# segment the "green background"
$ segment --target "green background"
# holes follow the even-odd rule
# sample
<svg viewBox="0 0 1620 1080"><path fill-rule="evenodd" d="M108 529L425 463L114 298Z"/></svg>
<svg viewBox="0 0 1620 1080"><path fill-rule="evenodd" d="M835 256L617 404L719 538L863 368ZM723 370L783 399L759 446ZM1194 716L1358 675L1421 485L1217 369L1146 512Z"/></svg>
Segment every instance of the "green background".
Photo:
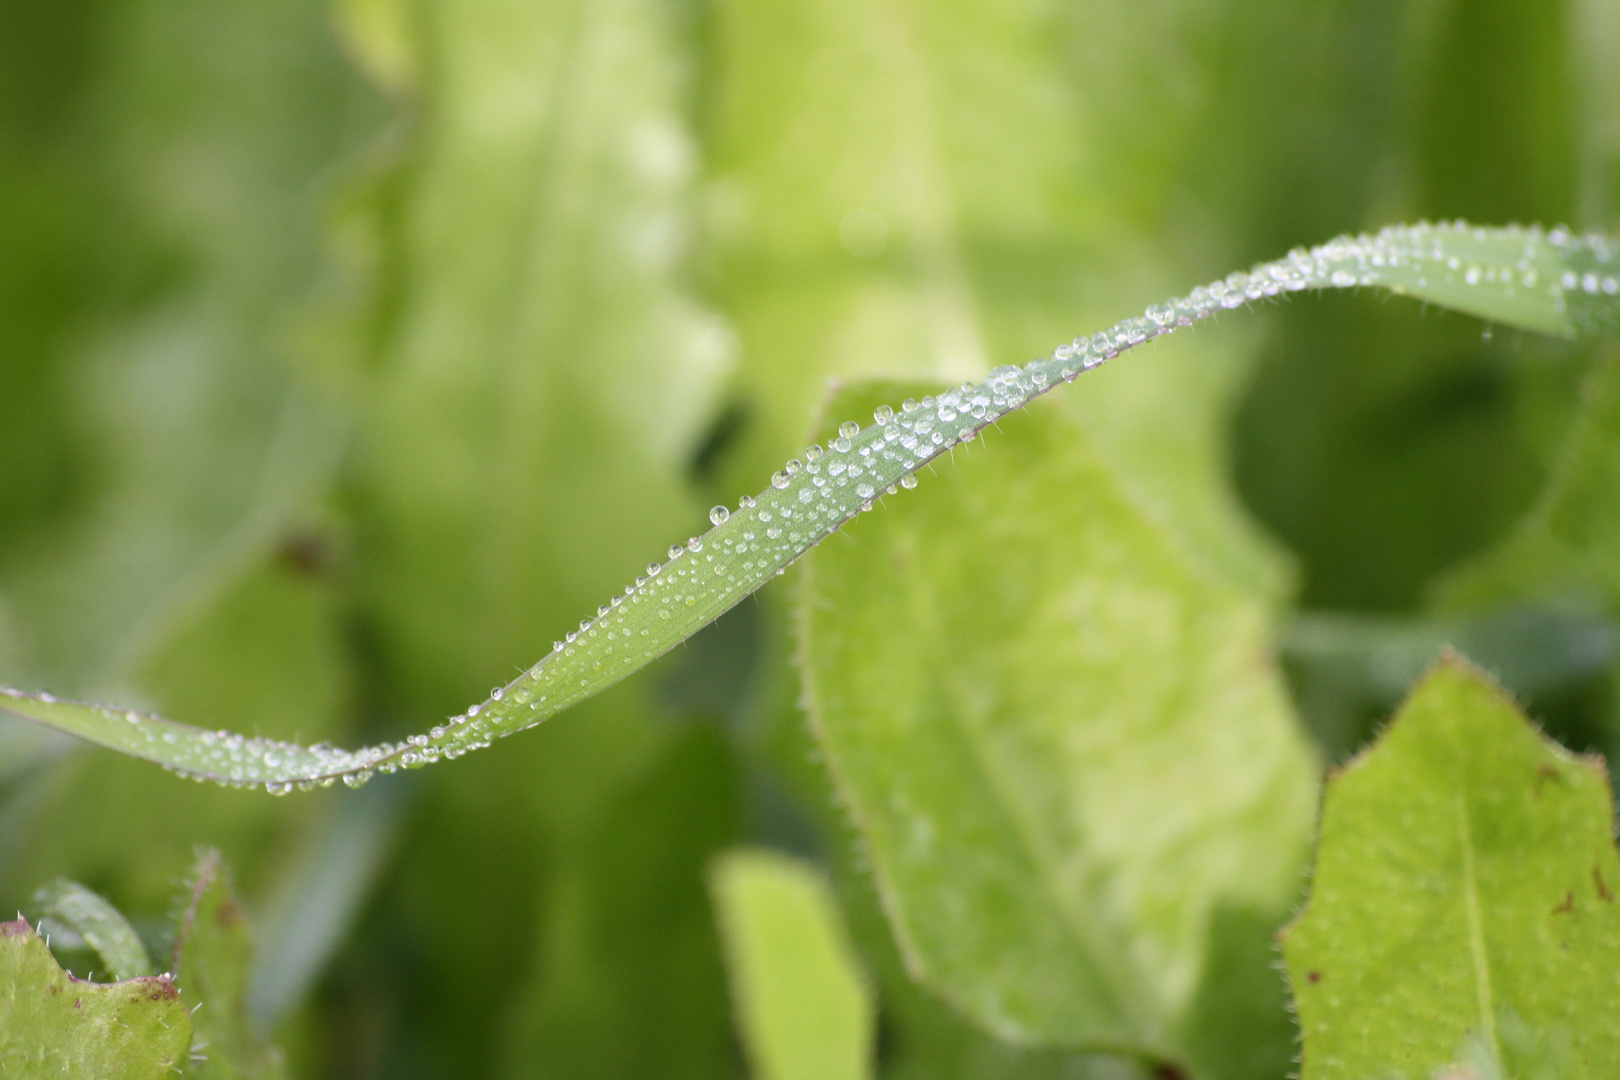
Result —
<svg viewBox="0 0 1620 1080"><path fill-rule="evenodd" d="M647 565L816 437L829 380L974 378L1294 245L1397 220L1538 221L1612 230L1620 223L1620 15L1610 3L957 2L347 0L138 0L61 5L0 0L0 682L149 708L201 726L354 745L421 731L503 683ZM825 864L877 991L876 1069L889 1076L1129 1076L1136 1065L988 1037L906 976L843 809L801 712L793 571L653 668L543 727L424 773L283 799L196 785L0 718L0 910L24 909L37 886L64 874L108 896L155 946L196 844L221 848L260 936L249 1011L280 1039L293 1076L657 1077L742 1075L707 876L717 853L746 840ZM1004 602L1068 584L1027 549L1083 578L1102 569L1093 548L1164 545L1242 598L1243 620L1325 762L1343 761L1449 641L1496 672L1572 750L1608 749L1618 730L1614 490L1620 483L1614 342L1565 344L1366 294L1265 303L1123 359L1056 397L1082 460L1152 541L1072 538L1077 494L1030 479L1009 537L947 468L889 505L900 533L961 516L984 536L937 548L921 588L953 620L1023 622ZM1211 1075L1280 1076L1275 1053L1222 1057L1199 1023L1237 1045L1278 1046L1277 1023L1237 1013L1175 1019L1155 1047L1211 1061ZM904 633L894 579L846 583L849 622ZM1003 447L1061 441L1059 420L1032 411ZM1182 790L1146 768L1135 791L1147 803ZM1001 554L1010 590L992 589L973 564ZM877 545L879 513L833 541ZM1174 683L1147 663L1128 672L1145 693ZM1210 934L1242 953L1257 928ZM1304 809L1278 831L1307 835Z"/></svg>

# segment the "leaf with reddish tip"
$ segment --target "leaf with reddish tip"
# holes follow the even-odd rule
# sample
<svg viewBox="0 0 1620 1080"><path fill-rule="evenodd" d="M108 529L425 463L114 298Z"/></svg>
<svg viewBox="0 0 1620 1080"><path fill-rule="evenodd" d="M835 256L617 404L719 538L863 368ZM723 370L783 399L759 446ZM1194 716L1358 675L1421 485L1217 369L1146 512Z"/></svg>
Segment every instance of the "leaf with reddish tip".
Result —
<svg viewBox="0 0 1620 1080"><path fill-rule="evenodd" d="M191 1014L169 975L137 978L105 985L81 981L62 970L40 936L22 919L0 924L0 1075L9 1080L156 1080L178 1073L186 1058L193 1031Z"/></svg>

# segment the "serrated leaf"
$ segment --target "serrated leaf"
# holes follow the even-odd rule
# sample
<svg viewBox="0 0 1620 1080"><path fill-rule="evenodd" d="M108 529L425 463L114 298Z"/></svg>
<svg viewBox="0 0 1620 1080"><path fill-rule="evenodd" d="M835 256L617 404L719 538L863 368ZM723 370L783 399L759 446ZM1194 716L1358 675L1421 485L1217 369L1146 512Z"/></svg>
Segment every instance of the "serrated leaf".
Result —
<svg viewBox="0 0 1620 1080"><path fill-rule="evenodd" d="M76 979L60 968L41 937L23 919L0 924L0 1072L9 1080L159 1080L181 1071L192 1036L192 1020L187 1006L168 975L96 985Z"/></svg>
<svg viewBox="0 0 1620 1080"><path fill-rule="evenodd" d="M191 873L177 927L171 964L175 979L197 1007L193 1017L196 1032L186 1076L227 1080L272 1080L283 1075L279 1052L264 1045L250 1026L246 1002L249 969L253 958L253 946L242 910L232 894L222 859L216 851L203 851Z"/></svg>
<svg viewBox="0 0 1620 1080"><path fill-rule="evenodd" d="M669 549L669 564L651 563L643 577L588 617L545 657L480 703L423 736L353 751L203 731L133 711L81 705L0 686L0 705L13 712L188 774L236 785L263 785L276 793L342 778L359 784L377 770L418 766L487 746L494 739L532 726L614 684L657 658L746 597L901 481L1032 400L1139 344L1256 300L1309 289L1381 286L1398 293L1496 312L1524 327L1571 335L1620 309L1620 244L1604 236L1519 228L1491 229L1457 225L1392 226L1375 235L1344 237L1199 288L1021 367L998 366L983 383L963 383L897 412L883 405L868 428L846 420L830 447L789 463L757 497L711 511L712 530ZM446 536L471 530L485 543L482 517L425 511L422 485L385 470L375 477L401 513L421 527L384 530L402 545L378 559L393 582L383 608L397 618L403 637L422 647L408 677L429 679L426 669L472 647L487 664L490 650L471 643L504 634L525 582L479 578L462 545L445 545ZM431 379L397 382L424 425L450 421ZM437 601L426 602L409 567L419 556L421 575L455 566L479 579L448 585ZM465 487L483 478L475 469L452 478L441 492L451 505L465 503ZM385 392L376 398L390 424L402 416ZM1240 548L1242 537L1219 525L1209 532ZM520 549L495 538L495 563ZM464 601L475 600L468 634L451 632L468 617ZM399 428L401 447L414 445L420 430ZM1603 267L1602 278L1570 269L1588 265ZM536 569L532 558L510 564Z"/></svg>
<svg viewBox="0 0 1620 1080"><path fill-rule="evenodd" d="M154 974L144 945L121 913L102 897L76 882L59 879L35 891L33 904L40 919L48 918L67 927L82 938L87 946L95 951L105 965L105 970L116 980L125 980Z"/></svg>
<svg viewBox="0 0 1620 1080"><path fill-rule="evenodd" d="M1607 1078L1620 1071L1620 863L1614 844L1612 798L1601 762L1574 756L1538 734L1500 690L1478 671L1455 658L1444 661L1422 682L1379 741L1331 780L1324 800L1317 860L1308 907L1286 934L1284 949L1303 1034L1303 1080L1540 1078Z"/></svg>
<svg viewBox="0 0 1620 1080"><path fill-rule="evenodd" d="M779 854L742 849L729 853L716 862L711 877L711 889L727 959L734 1013L755 1080L860 1080L870 1075L873 1030L872 1003L829 888L811 868Z"/></svg>
<svg viewBox="0 0 1620 1080"><path fill-rule="evenodd" d="M1286 911L1304 855L1315 784L1313 755L1293 723L1280 680L1266 657L1269 611L1251 592L1212 575L1125 492L1077 421L1054 402L1013 418L923 496L869 517L817 551L805 571L801 626L807 704L831 770L868 848L880 894L911 972L1002 1038L1021 1043L1118 1048L1164 1059L1203 1055L1198 1018L1213 918L1257 914L1260 942ZM890 392L881 386L841 398L840 413Z"/></svg>

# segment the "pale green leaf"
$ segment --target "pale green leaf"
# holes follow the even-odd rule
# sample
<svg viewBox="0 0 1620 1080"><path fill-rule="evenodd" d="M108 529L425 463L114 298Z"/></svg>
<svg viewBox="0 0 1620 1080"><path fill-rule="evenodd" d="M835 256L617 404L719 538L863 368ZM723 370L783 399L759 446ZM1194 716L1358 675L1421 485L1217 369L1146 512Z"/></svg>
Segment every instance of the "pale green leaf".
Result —
<svg viewBox="0 0 1620 1080"><path fill-rule="evenodd" d="M728 964L736 1021L756 1080L861 1080L869 1076L874 1028L870 995L844 931L841 917L828 887L811 868L779 854L742 849L727 854L714 865L711 887Z"/></svg>
<svg viewBox="0 0 1620 1080"><path fill-rule="evenodd" d="M1376 744L1331 779L1324 803L1317 861L1307 910L1286 934L1284 948L1303 1033L1303 1079L1477 1080L1611 1077L1620 1069L1620 859L1616 855L1611 792L1601 762L1572 755L1538 734L1500 690L1470 666L1451 658L1430 673Z"/></svg>
<svg viewBox="0 0 1620 1080"><path fill-rule="evenodd" d="M110 984L94 984L74 978L59 967L45 943L23 919L0 924L0 1072L9 1080L161 1080L177 1073L185 1063L192 1036L192 1018L177 989L168 975L138 978Z"/></svg>
<svg viewBox="0 0 1620 1080"><path fill-rule="evenodd" d="M32 900L40 921L47 918L77 934L100 958L109 974L117 981L155 974L144 945L121 913L103 898L76 882L59 879L37 890Z"/></svg>
<svg viewBox="0 0 1620 1080"><path fill-rule="evenodd" d="M1009 419L924 497L863 520L817 551L805 571L801 624L807 703L832 773L869 850L874 876L909 969L1000 1037L1018 1043L1118 1049L1149 1058L1204 1063L1208 989L1257 969L1256 992L1270 976L1265 940L1290 903L1308 838L1316 765L1267 656L1270 613L1253 592L1212 575L1128 495L1078 421L1056 402ZM1259 941L1230 971L1215 963L1215 939L1238 952ZM888 390L881 387L839 402L845 409Z"/></svg>
<svg viewBox="0 0 1620 1080"><path fill-rule="evenodd" d="M1345 237L1197 289L1028 364L996 368L983 383L964 383L898 411L883 405L871 427L847 420L826 449L817 446L776 475L758 498L745 497L736 513L716 506L711 530L669 550L667 565L655 561L624 593L601 605L542 660L464 714L406 742L350 751L202 731L127 710L72 704L47 695L4 690L3 707L92 741L204 778L280 791L343 779L360 784L375 771L417 766L477 749L585 700L657 658L758 588L888 490L1034 398L1132 347L1251 301L1309 289L1372 286L1489 313L1505 323L1569 335L1608 323L1620 309L1620 245L1598 234L1578 239L1561 230L1478 228L1458 225L1393 226L1376 235ZM612 515L647 510L647 504L601 505L599 517L572 514L582 503L531 505L534 514L483 518L468 501L485 474L465 459L458 470L439 453L416 469L377 474L379 515L402 514L373 571L392 581L384 605L402 634L399 645L418 662L398 673L401 679L434 681L430 668L458 655L457 667L491 663L481 635L514 633L536 568L535 545L559 523L588 522L612 543L623 539ZM466 409L479 398L498 416L525 399L478 393L441 366L448 358L432 352L402 366L428 365L377 397L379 433L388 427L401 449L421 440L421 424L483 429L487 418ZM501 459L498 471L544 460L528 424L510 419L511 446L496 438L483 446ZM464 510L413 532L406 521L421 510L425 482L442 478L441 495ZM482 577L481 566L528 567L518 576ZM436 574L445 591L428 596L416 583ZM678 409L661 437L678 433ZM608 440L607 449L634 449L634 443ZM507 558L520 549L530 556L519 563ZM444 533L444 520L461 522Z"/></svg>
<svg viewBox="0 0 1620 1080"><path fill-rule="evenodd" d="M172 963L175 980L197 1008L193 1015L195 1034L187 1076L223 1080L271 1080L282 1075L280 1053L262 1043L248 1021L246 993L254 949L244 914L231 891L223 863L217 851L204 851L192 871L176 931Z"/></svg>

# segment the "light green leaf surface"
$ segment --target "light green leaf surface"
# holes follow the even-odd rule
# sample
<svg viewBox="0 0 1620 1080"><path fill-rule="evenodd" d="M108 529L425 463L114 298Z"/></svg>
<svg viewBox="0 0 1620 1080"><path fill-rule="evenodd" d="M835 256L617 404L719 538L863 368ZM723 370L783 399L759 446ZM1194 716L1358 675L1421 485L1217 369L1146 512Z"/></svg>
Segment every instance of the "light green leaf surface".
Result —
<svg viewBox="0 0 1620 1080"><path fill-rule="evenodd" d="M1240 958L1267 976L1265 939L1291 901L1307 843L1316 765L1267 656L1270 611L1250 590L1212 575L1128 495L1078 421L1057 402L1044 402L1001 426L922 499L863 520L817 552L806 570L800 622L808 708L842 798L867 844L879 892L911 973L1005 1040L1119 1050L1161 1060L1206 1057L1202 1019L1211 986L1243 977L1215 969L1207 942L1216 923L1233 943L1259 938L1258 955Z"/></svg>
<svg viewBox="0 0 1620 1080"><path fill-rule="evenodd" d="M176 981L196 1008L193 1018L196 1032L187 1077L229 1080L273 1080L283 1074L279 1052L263 1044L249 1023L246 995L253 948L245 917L230 888L223 862L216 851L204 851L192 870L177 926L171 966Z"/></svg>
<svg viewBox="0 0 1620 1080"><path fill-rule="evenodd" d="M1601 762L1572 755L1538 734L1499 689L1463 662L1450 658L1429 674L1378 742L1330 781L1323 808L1318 854L1308 907L1286 934L1284 948L1303 1033L1303 1079L1474 1080L1613 1077L1620 1069L1620 861L1616 855L1611 791Z"/></svg>
<svg viewBox="0 0 1620 1080"><path fill-rule="evenodd" d="M871 998L845 933L840 912L826 883L808 866L769 851L736 850L717 860L710 883L729 970L734 1012L754 1080L862 1080L870 1075L874 1028Z"/></svg>
<svg viewBox="0 0 1620 1080"><path fill-rule="evenodd" d="M366 289L355 358L324 373L344 388L358 414L353 471L361 595L379 629L383 673L397 699L446 711L510 677L636 566L667 549L670 535L700 517L680 470L707 424L730 357L686 283L686 214L696 159L681 107L689 72L677 46L680 24L670 7L645 0L611 0L577 7L486 3L350 4L350 35L373 64L409 73L420 104L411 140L389 172L353 200L342 226ZM383 60L384 55L423 57L419 64Z"/></svg>
<svg viewBox="0 0 1620 1080"><path fill-rule="evenodd" d="M1620 309L1620 246L1603 236L1575 237L1561 230L1476 228L1458 225L1394 226L1376 234L1337 240L1195 290L1024 366L1000 366L982 383L965 383L897 411L885 405L871 427L847 420L827 448L816 447L775 476L758 498L745 498L735 513L717 506L711 531L669 549L667 565L655 561L624 593L603 604L545 658L482 702L426 734L353 752L199 730L135 712L63 702L48 695L4 690L4 709L182 772L241 786L263 785L276 792L338 780L361 784L375 771L417 766L477 749L592 696L665 653L766 582L890 488L1040 394L1140 343L1253 301L1308 289L1372 286L1463 307L1525 328L1568 335L1608 324ZM486 415L446 407L444 394L468 392L463 380L446 371L442 381L415 379L400 384L410 400L379 396L387 423L487 422ZM414 576L391 573L400 625L418 626L421 667L440 650L466 650L474 639L446 638L446 627L464 624L418 592L400 586ZM469 575L486 565L509 565L503 557L475 558L443 536L413 554L410 529L389 532L407 540L393 554L442 569L452 550ZM485 624L500 626L529 593L525 580L489 578ZM377 482L397 495L401 514L421 505L421 471L380 476ZM600 504L604 515L577 519L561 512L579 503L550 506L545 522L587 520L607 538L618 538L611 515L645 508ZM467 515L468 542L513 551L481 517ZM525 399L485 395L484 403L495 415ZM449 463L421 462L429 476ZM399 439L416 439L416 432L395 427ZM507 430L530 433L524 422Z"/></svg>
<svg viewBox="0 0 1620 1080"><path fill-rule="evenodd" d="M44 942L23 919L0 924L0 1074L11 1080L159 1080L181 1072L192 1037L192 1020L186 1004L168 975L95 985L76 979L60 968Z"/></svg>
<svg viewBox="0 0 1620 1080"><path fill-rule="evenodd" d="M97 953L109 974L117 981L155 974L144 946L122 914L103 898L76 882L60 879L38 889L32 901L38 915L37 924L47 918L66 927Z"/></svg>

